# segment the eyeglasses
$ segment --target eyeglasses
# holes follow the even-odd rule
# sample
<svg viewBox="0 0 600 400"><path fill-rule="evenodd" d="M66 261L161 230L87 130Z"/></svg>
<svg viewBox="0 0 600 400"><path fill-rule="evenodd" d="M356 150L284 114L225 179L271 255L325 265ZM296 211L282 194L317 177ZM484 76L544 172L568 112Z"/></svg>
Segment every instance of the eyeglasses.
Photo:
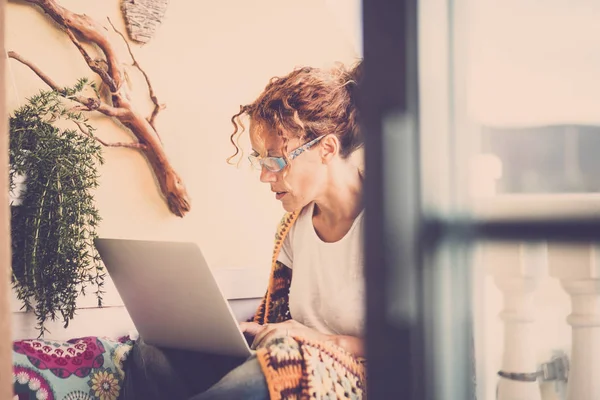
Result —
<svg viewBox="0 0 600 400"><path fill-rule="evenodd" d="M253 167L260 170L263 167L272 172L278 172L282 170L287 164L285 158L281 157L268 157L260 158L255 155L250 155L248 158ZM320 140L327 135L323 135L312 140L302 145L289 153L288 157L290 161L294 159L304 152L304 151L308 150L320 141Z"/></svg>

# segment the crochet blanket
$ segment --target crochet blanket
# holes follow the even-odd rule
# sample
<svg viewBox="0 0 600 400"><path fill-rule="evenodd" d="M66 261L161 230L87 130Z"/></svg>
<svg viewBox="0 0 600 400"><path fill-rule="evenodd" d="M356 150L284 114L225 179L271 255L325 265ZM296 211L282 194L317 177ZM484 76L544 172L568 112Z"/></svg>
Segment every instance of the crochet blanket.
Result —
<svg viewBox="0 0 600 400"><path fill-rule="evenodd" d="M272 400L287 399L366 399L366 367L364 359L358 359L340 347L327 343L314 342L298 337L282 337L271 340L265 347L258 350L257 355L267 382ZM291 318L289 308L289 290L293 271L277 261L284 239L300 213L287 213L281 221L277 230L272 261L272 268L267 291L255 315L252 320L260 324L282 322Z"/></svg>

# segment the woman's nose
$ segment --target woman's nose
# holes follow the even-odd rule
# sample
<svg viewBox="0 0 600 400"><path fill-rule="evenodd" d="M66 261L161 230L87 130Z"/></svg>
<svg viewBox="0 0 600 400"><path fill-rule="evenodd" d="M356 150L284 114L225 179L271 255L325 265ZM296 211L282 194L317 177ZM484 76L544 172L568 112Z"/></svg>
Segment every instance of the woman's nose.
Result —
<svg viewBox="0 0 600 400"><path fill-rule="evenodd" d="M263 166L261 169L260 177L260 181L264 183L268 183L275 182L277 178L275 173L269 170Z"/></svg>

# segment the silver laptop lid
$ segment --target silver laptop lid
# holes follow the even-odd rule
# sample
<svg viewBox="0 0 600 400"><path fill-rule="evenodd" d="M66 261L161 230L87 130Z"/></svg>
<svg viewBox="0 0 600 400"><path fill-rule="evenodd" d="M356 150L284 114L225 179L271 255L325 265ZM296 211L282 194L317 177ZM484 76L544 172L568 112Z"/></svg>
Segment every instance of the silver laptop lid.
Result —
<svg viewBox="0 0 600 400"><path fill-rule="evenodd" d="M208 352L218 354L247 357L251 352L228 303L223 295L198 246L194 243L113 239L100 238L95 240L96 247L140 335L146 343L159 346Z"/></svg>

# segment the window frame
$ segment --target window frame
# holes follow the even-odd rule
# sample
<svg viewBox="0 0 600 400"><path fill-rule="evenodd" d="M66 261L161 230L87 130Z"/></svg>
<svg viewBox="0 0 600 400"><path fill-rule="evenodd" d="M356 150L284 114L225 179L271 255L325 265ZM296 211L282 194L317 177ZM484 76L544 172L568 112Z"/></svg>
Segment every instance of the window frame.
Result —
<svg viewBox="0 0 600 400"><path fill-rule="evenodd" d="M475 369L469 269L468 248L477 241L519 241L578 242L597 241L600 236L600 215L588 216L559 215L540 218L488 218L484 216L452 217L427 212L423 209L421 163L422 154L419 118L419 25L419 0L363 0L363 17L364 80L360 90L360 107L365 137L365 241L367 305L367 331L366 335L368 390L368 397L372 399L466 399L475 397ZM452 51L453 41L461 39L454 36L455 1L447 0L450 81L462 71L452 70L456 65ZM452 152L462 145L451 127L446 151ZM449 107L458 107L452 100L455 93L450 93ZM450 167L456 167L456 161L448 153Z"/></svg>

